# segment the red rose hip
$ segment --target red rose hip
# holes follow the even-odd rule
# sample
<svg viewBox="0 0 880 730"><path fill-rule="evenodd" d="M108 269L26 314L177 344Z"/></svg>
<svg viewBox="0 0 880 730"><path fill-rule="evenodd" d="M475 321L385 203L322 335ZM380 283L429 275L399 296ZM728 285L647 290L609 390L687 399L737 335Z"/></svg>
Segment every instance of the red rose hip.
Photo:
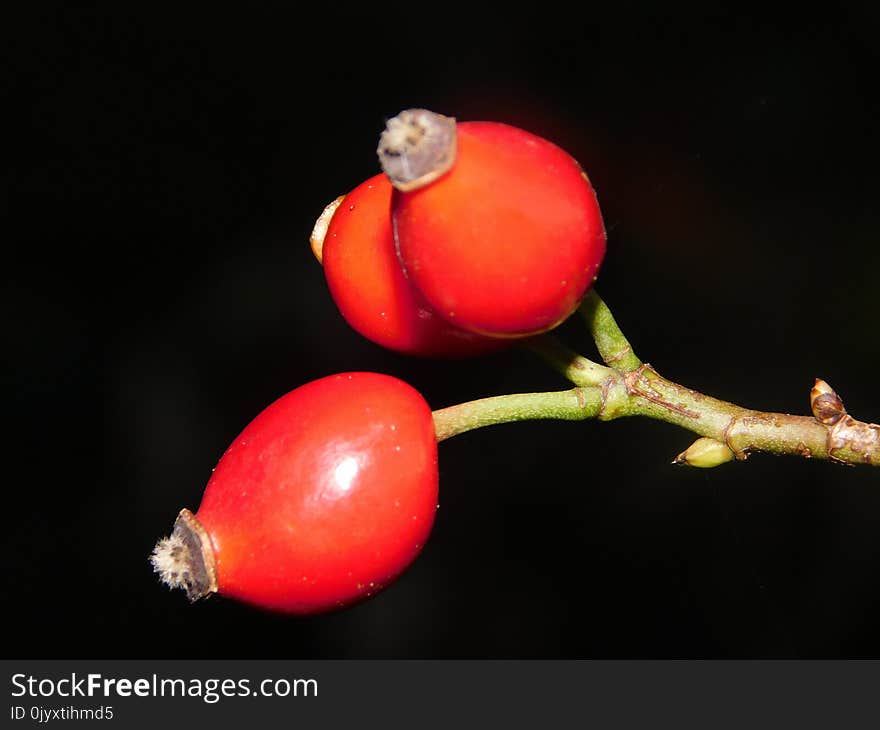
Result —
<svg viewBox="0 0 880 730"><path fill-rule="evenodd" d="M356 372L322 378L295 389L265 409L229 447L214 470L197 513L182 510L171 537L160 540L150 560L167 585L184 588L192 601L215 592L265 609L296 614L310 614L339 608L370 596L393 581L416 557L430 534L436 510L438 488L437 445L430 407L416 390L400 380L380 374Z"/></svg>
<svg viewBox="0 0 880 730"><path fill-rule="evenodd" d="M407 279L397 258L391 226L392 187L386 176L380 174L364 182L347 195L330 205L319 220L312 238L313 251L322 263L331 295L344 318L356 331L379 345L406 354L433 357L464 357L499 349L502 343L455 327L436 315Z"/></svg>
<svg viewBox="0 0 880 730"><path fill-rule="evenodd" d="M409 279L438 314L462 329L494 336L528 336L554 327L574 311L594 279L605 253L606 235L593 187L575 160L556 145L521 129L494 122L459 122L422 110L408 110L390 121L377 149L384 169L398 190L393 207L393 222L398 252Z"/></svg>

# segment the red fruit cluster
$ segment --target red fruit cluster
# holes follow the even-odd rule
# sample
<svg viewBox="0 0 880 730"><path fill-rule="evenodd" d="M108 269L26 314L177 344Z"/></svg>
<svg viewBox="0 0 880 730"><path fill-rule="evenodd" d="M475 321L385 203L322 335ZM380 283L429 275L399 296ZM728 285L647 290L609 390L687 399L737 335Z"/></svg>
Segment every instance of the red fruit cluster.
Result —
<svg viewBox="0 0 880 730"><path fill-rule="evenodd" d="M346 320L364 336L390 349L425 356L464 356L483 353L556 326L576 308L595 277L605 251L605 233L593 188L575 161L555 145L519 129L491 122L462 123L422 110L410 110L389 121L378 150L384 171L327 208L313 232L313 249L323 264L331 294ZM412 562L429 536L438 502L437 444L431 410L420 394L398 379L371 373L349 373L316 380L287 394L263 411L229 447L212 475L197 513L181 510L171 536L158 542L151 559L166 584L185 589L192 601L215 592L270 610L301 614L330 610L361 600L386 586Z"/></svg>
<svg viewBox="0 0 880 730"><path fill-rule="evenodd" d="M371 178L342 199L324 232L317 233L313 242L321 255L330 292L345 319L364 336L388 348L416 355L457 356L476 354L502 346L498 340L530 336L555 327L575 310L595 277L605 252L605 231L593 187L575 160L554 144L518 128L494 122L459 122L422 110L408 110L390 121L377 150L387 175Z"/></svg>

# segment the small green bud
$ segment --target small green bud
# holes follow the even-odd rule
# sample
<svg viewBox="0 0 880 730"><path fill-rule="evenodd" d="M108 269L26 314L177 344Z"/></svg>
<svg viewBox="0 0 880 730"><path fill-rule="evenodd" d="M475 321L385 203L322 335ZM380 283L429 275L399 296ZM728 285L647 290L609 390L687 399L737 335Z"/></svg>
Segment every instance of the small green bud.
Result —
<svg viewBox="0 0 880 730"><path fill-rule="evenodd" d="M688 449L677 456L672 464L683 464L700 468L712 468L731 461L735 458L734 452L722 442L712 438L702 437L693 443Z"/></svg>

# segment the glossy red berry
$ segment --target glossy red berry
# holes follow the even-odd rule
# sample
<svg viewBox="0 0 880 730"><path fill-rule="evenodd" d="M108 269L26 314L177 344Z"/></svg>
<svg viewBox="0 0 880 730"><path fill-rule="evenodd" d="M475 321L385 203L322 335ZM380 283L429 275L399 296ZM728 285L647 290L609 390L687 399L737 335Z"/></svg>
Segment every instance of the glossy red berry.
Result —
<svg viewBox="0 0 880 730"><path fill-rule="evenodd" d="M192 601L214 592L266 609L297 614L310 614L338 608L370 596L393 581L416 557L430 534L436 510L438 489L437 446L431 410L420 394L405 382L381 374L355 372L322 378L295 389L265 409L229 447L213 472L196 515L183 509L171 537L159 541L151 560L167 585L185 588Z"/></svg>
<svg viewBox="0 0 880 730"><path fill-rule="evenodd" d="M378 175L363 183L339 201L334 209L328 209L330 219L326 229L312 234L313 249L322 261L330 293L344 318L358 332L379 345L406 354L436 357L462 357L499 349L503 343L455 327L436 315L407 279L397 257L391 227L392 186L384 175Z"/></svg>
<svg viewBox="0 0 880 730"><path fill-rule="evenodd" d="M461 329L496 336L526 336L553 328L573 312L595 278L605 252L606 238L600 211L592 185L574 159L556 145L524 130L495 122L464 122L450 127L451 119L421 110L411 110L390 121L378 151L384 168L400 191L394 198L393 217L398 253L410 280L437 313Z"/></svg>

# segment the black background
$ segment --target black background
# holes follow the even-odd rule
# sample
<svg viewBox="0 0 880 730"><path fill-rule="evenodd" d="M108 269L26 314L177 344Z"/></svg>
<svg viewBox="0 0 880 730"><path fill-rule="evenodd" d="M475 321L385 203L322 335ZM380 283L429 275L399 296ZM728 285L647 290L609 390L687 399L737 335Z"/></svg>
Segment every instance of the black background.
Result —
<svg viewBox="0 0 880 730"><path fill-rule="evenodd" d="M566 13L547 4L479 17L468 7L386 6L357 12L327 3L323 15L244 10L194 13L53 8L6 19L6 222L3 299L7 436L3 485L6 655L28 657L374 657L863 657L880 655L880 480L875 470L762 456L707 472L670 467L669 461L692 440L671 426L645 421L517 424L467 434L441 445L441 508L430 545L400 581L361 607L302 620L268 615L220 599L193 606L158 585L145 558L183 505L195 509L211 469L230 441L268 402L310 379L351 369L385 372L406 379L436 408L491 394L566 387L564 382L528 354L515 352L454 364L409 359L383 351L352 332L336 311L306 240L322 206L378 170L373 151L385 117L421 105L463 119L493 119L525 127L566 147L589 171L605 215L610 245L598 286L639 353L668 377L751 407L806 413L813 377L828 379L857 418L880 419L877 383L878 269L877 11L856 6L819 17L647 16L637 6ZM574 322L560 333L589 354L589 340Z"/></svg>

